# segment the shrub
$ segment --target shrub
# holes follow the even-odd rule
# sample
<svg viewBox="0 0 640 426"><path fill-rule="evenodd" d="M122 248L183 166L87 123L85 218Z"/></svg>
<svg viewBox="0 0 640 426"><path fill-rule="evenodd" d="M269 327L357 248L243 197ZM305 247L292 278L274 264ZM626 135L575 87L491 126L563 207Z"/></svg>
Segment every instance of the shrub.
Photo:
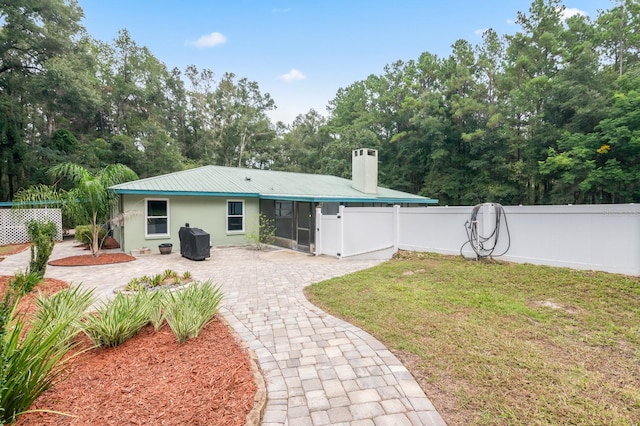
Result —
<svg viewBox="0 0 640 426"><path fill-rule="evenodd" d="M8 280L8 292L12 293L13 297L18 299L32 291L34 287L42 281L43 277L38 273L29 271L25 273L20 271L15 273L14 277Z"/></svg>
<svg viewBox="0 0 640 426"><path fill-rule="evenodd" d="M254 227L246 232L245 236L246 240L258 250L262 250L266 248L266 246L275 243L275 236L276 228L273 220L261 213L258 218L259 224L257 229Z"/></svg>
<svg viewBox="0 0 640 426"><path fill-rule="evenodd" d="M75 227L75 234L74 239L79 242L83 244L87 244L91 246L93 242L93 236L92 229L91 225L79 225ZM100 228L98 236L99 240L99 246L101 247L104 240L106 236L107 232L104 228Z"/></svg>
<svg viewBox="0 0 640 426"><path fill-rule="evenodd" d="M113 300L101 304L96 314L87 317L84 327L84 331L96 346L113 347L120 345L128 339L136 334L149 322L150 304L146 292L138 292L133 295L126 295L122 293L118 293Z"/></svg>
<svg viewBox="0 0 640 426"><path fill-rule="evenodd" d="M182 343L189 338L196 337L204 326L209 323L216 313L223 296L219 287L215 286L209 280L202 283L193 285L183 290L173 293L167 293L164 315L167 322L174 333L179 343Z"/></svg>
<svg viewBox="0 0 640 426"><path fill-rule="evenodd" d="M0 333L4 332L11 318L12 313L20 299L26 294L30 292L42 279L38 274L32 273L24 273L20 271L14 275L14 278L8 280L8 284L7 289L0 303Z"/></svg>
<svg viewBox="0 0 640 426"><path fill-rule="evenodd" d="M51 221L40 221L32 220L27 223L27 230L30 240L34 243L31 247L31 257L29 267L29 271L37 274L43 277L46 270L47 263L54 247L54 240L57 233L57 226Z"/></svg>

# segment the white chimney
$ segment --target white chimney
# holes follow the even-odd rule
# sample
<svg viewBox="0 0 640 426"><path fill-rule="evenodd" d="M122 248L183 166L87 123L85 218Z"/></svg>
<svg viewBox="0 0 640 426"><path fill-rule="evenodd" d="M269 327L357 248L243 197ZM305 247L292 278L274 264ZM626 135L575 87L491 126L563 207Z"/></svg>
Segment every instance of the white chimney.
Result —
<svg viewBox="0 0 640 426"><path fill-rule="evenodd" d="M352 151L352 187L361 192L369 194L377 194L378 164L378 151L374 149L361 148Z"/></svg>

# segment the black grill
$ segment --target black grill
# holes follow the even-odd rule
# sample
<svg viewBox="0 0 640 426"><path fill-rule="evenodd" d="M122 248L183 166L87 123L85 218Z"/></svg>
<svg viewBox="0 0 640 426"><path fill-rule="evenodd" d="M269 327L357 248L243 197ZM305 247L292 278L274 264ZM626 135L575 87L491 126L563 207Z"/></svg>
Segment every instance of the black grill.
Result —
<svg viewBox="0 0 640 426"><path fill-rule="evenodd" d="M210 234L198 228L192 228L187 226L179 228L180 252L183 257L193 260L203 260L206 258L210 257Z"/></svg>

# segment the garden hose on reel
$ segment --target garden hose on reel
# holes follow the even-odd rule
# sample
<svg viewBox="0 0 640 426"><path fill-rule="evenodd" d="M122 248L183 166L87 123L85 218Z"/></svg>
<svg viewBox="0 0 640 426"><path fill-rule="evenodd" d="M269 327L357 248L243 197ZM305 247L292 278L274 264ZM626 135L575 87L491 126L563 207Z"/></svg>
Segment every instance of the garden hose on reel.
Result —
<svg viewBox="0 0 640 426"><path fill-rule="evenodd" d="M465 226L467 235L467 240L460 249L460 253L464 258L463 249L468 243L475 254L476 259L487 257L493 258L506 254L510 247L510 233L505 212L503 206L497 203L485 203L476 205L473 207L470 219L465 222ZM492 231L487 235L482 235L478 227L478 214L483 207L493 207L495 214L495 222ZM494 254L496 248L499 242L500 232L503 221L507 234L507 246L505 250L498 254ZM483 221L486 220L483 213Z"/></svg>

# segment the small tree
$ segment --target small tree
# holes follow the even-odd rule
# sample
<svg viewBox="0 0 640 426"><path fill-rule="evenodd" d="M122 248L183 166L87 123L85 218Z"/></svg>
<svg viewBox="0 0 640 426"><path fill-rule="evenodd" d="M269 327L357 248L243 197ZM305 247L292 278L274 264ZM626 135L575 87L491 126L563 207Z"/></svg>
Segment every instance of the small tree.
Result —
<svg viewBox="0 0 640 426"><path fill-rule="evenodd" d="M60 201L64 212L70 216L75 223L88 223L91 228L91 242L90 247L93 256L99 256L100 241L99 236L102 225L108 223L117 199L116 194L108 187L124 182L137 179L137 175L129 168L121 164L109 165L93 175L82 166L71 163L63 163L53 167L49 172L54 178L58 184L62 179L66 179L75 185L70 191L57 190L46 185L34 186L19 192L13 200L18 203L27 204L36 201Z"/></svg>
<svg viewBox="0 0 640 426"><path fill-rule="evenodd" d="M98 256L100 244L99 235L102 225L107 223L113 211L114 206L117 199L115 194L109 187L116 184L137 179L137 175L126 166L119 164L110 165L98 172L95 176L90 174L84 167L71 163L63 163L52 168L51 173L56 179L67 178L76 186L67 193L65 206L68 213L79 223L90 223L92 234L91 250L93 256Z"/></svg>
<svg viewBox="0 0 640 426"><path fill-rule="evenodd" d="M32 220L27 223L27 230L30 240L34 243L31 247L31 255L29 267L29 272L37 275L40 277L44 277L46 266L54 246L54 240L57 233L57 228L54 222L48 221L42 221Z"/></svg>

